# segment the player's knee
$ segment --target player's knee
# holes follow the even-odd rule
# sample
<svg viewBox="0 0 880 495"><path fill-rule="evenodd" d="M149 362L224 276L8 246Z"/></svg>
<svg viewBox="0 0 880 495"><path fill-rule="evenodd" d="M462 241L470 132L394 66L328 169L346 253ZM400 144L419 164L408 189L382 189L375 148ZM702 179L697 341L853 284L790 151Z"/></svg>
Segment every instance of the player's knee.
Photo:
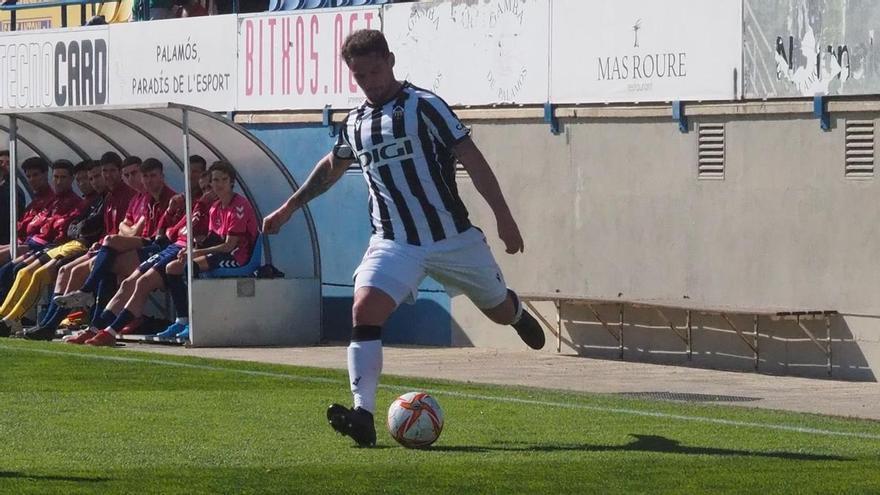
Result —
<svg viewBox="0 0 880 495"><path fill-rule="evenodd" d="M352 309L352 320L354 325L365 325L382 326L390 315L394 308L393 300L386 296L389 301L385 301L384 299L375 297L356 297Z"/></svg>
<svg viewBox="0 0 880 495"><path fill-rule="evenodd" d="M139 277L134 283L134 292L141 292L151 290L151 285L150 287L151 282L148 277Z"/></svg>
<svg viewBox="0 0 880 495"><path fill-rule="evenodd" d="M174 260L166 265L166 273L170 275L179 275L183 273L183 264L177 260Z"/></svg>
<svg viewBox="0 0 880 495"><path fill-rule="evenodd" d="M136 286L137 281L131 277L128 277L121 281L120 288L121 291L126 292L134 290Z"/></svg>

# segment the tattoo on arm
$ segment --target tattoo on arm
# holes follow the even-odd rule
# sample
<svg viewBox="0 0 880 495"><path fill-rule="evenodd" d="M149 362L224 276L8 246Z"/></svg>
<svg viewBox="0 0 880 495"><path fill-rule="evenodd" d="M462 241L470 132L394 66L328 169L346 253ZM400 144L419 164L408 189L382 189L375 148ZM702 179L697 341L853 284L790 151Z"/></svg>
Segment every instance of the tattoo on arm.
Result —
<svg viewBox="0 0 880 495"><path fill-rule="evenodd" d="M338 181L342 174L335 173L332 166L328 163L317 167L302 186L295 193L295 200L298 206L304 205L311 200L327 191L333 184Z"/></svg>

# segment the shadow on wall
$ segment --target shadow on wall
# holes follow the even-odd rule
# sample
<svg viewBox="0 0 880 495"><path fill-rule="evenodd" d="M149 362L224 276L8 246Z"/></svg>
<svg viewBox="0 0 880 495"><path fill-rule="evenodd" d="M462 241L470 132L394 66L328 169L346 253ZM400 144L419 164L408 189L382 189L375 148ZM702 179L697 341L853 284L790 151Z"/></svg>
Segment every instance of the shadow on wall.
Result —
<svg viewBox="0 0 880 495"><path fill-rule="evenodd" d="M827 354L822 346L827 346L827 331L824 319L801 321L818 340L818 345L792 320L774 320L763 315L759 319L757 342L758 357L757 362L752 348L755 344L754 317L749 315L729 315L732 324L741 331L742 337L720 316L691 312L690 354L688 350L687 316L684 310L663 310L675 330L653 309L626 306L624 310L623 339L623 360L683 365L708 368L821 378L828 378ZM618 305L594 306L606 326L601 325L587 307L567 305L563 307L562 345L583 356L613 359L620 359L620 322ZM832 316L830 322L832 378L860 381L876 381L876 377L845 319L839 316Z"/></svg>
<svg viewBox="0 0 880 495"><path fill-rule="evenodd" d="M383 329L382 336L383 343L390 344L424 345L429 346L450 346L452 342L452 325L448 297L444 293L441 298L419 297L415 304L403 304L396 310ZM349 342L351 327L351 313L353 301L352 296L333 296L325 293L323 300L323 317L324 341Z"/></svg>

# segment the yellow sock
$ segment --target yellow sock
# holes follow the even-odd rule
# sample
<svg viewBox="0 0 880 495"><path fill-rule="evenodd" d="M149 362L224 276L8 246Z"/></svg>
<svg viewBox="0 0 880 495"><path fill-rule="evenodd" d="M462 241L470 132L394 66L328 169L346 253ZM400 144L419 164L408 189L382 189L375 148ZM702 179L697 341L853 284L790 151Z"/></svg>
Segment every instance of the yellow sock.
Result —
<svg viewBox="0 0 880 495"><path fill-rule="evenodd" d="M0 307L0 315L7 317L20 298L21 294L30 282L33 274L37 269L29 265L17 273L15 280L3 303Z"/></svg>
<svg viewBox="0 0 880 495"><path fill-rule="evenodd" d="M30 277L30 282L24 290L19 298L17 303L6 317L13 319L19 319L37 303L43 289L51 283L51 277L48 269L41 267Z"/></svg>

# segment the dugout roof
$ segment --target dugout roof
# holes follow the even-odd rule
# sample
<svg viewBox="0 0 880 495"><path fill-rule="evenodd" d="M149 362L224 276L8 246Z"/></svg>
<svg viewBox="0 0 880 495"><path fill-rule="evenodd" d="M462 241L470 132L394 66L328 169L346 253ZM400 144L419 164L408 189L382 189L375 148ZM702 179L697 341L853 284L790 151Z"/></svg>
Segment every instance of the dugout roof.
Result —
<svg viewBox="0 0 880 495"><path fill-rule="evenodd" d="M269 148L246 130L223 116L195 107L170 103L138 106L104 106L34 109L0 109L0 136L10 137L10 126L14 123L17 132L16 161L20 165L28 156L41 156L51 161L64 158L76 162L87 158L98 159L104 152L115 151L124 157L136 155L143 159L154 157L163 163L167 183L177 191L184 191L184 169L187 165L184 144L184 119L188 128L188 153L202 155L209 165L216 160L226 160L233 164L239 175L236 190L246 196L254 206L260 219L282 204L298 187L288 169ZM320 258L315 227L308 208L296 213L278 235L264 236L265 262L271 262L289 278L320 278Z"/></svg>

